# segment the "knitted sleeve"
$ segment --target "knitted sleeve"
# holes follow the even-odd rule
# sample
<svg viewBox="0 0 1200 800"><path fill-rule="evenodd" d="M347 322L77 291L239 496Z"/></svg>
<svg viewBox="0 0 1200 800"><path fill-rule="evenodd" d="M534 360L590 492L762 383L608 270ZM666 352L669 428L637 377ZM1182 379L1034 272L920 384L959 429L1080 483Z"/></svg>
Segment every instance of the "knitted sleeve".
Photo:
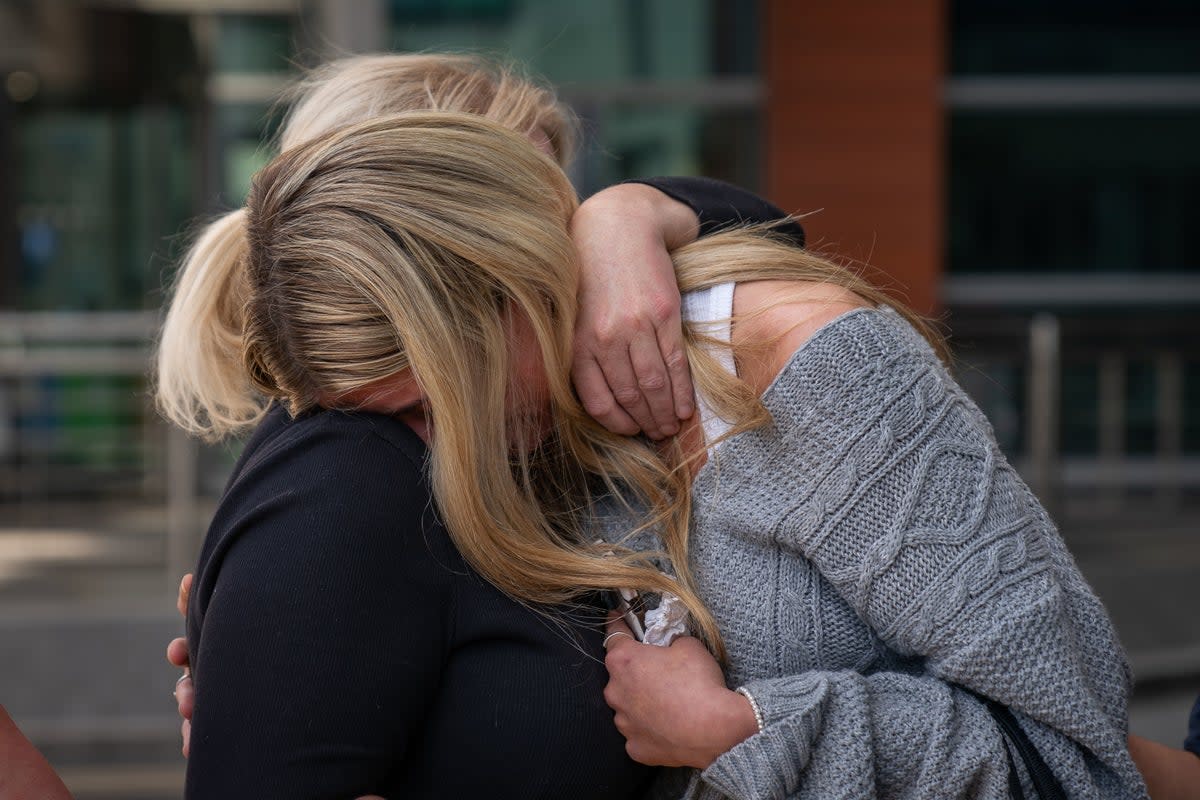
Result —
<svg viewBox="0 0 1200 800"><path fill-rule="evenodd" d="M816 672L752 682L746 686L763 709L765 731L729 751L702 773L701 798L879 797L1000 798L1008 796L1008 764L1002 740L986 708L972 695L932 677L891 672L864 675L853 671Z"/></svg>
<svg viewBox="0 0 1200 800"><path fill-rule="evenodd" d="M745 503L776 503L781 510L769 533L782 551L807 558L867 624L906 671L869 674L816 672L755 680L747 686L764 713L764 730L718 759L702 776L709 786L736 797L844 796L945 796L1004 795L1007 765L999 732L984 708L961 686L1009 705L1071 796L1138 796L1145 791L1126 749L1128 669L1106 611L1082 578L1046 513L1001 455L983 415L952 380L927 344L895 313L885 309L851 313L819 332L796 355L764 398L776 426L751 437L745 447L772 485Z"/></svg>

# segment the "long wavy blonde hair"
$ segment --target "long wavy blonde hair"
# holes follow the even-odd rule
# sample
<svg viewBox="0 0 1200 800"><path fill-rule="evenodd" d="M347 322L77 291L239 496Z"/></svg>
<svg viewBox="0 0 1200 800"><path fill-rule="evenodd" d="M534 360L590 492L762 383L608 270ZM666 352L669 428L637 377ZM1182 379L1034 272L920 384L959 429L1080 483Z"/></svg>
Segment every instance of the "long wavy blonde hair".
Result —
<svg viewBox="0 0 1200 800"><path fill-rule="evenodd" d="M574 116L556 98L552 90L510 68L476 56L439 54L391 54L358 56L334 61L311 71L282 95L289 108L277 138L280 150L293 147L346 125L399 112L418 110L444 110L480 115L518 132L544 136L558 163L565 165L573 154L576 131ZM156 357L157 402L164 416L190 433L212 440L253 427L266 411L267 400L255 392L243 370L229 369L227 365L241 360L247 290L241 265L247 251L245 209L237 209L213 220L198 234L177 274Z"/></svg>
<svg viewBox="0 0 1200 800"><path fill-rule="evenodd" d="M562 170L517 131L477 116L439 112L401 114L351 125L285 151L255 177L246 210L247 246L236 272L245 293L238 359L207 363L203 369L228 376L200 402L194 397L163 398L164 408L257 407L275 400L297 413L411 368L427 396L435 427L430 459L431 482L445 526L461 553L482 576L514 597L533 604L562 604L588 591L619 586L677 593L693 614L697 632L720 657L724 653L714 621L693 589L687 557L689 471L679 448L663 453L643 441L611 434L585 414L568 382L577 274L568 226L577 198ZM884 298L841 266L748 229L709 236L673 254L682 290L733 280L783 278L834 283L877 303ZM597 491L634 497L657 532L679 580L673 581L658 572L648 553L624 551L607 558L588 536L589 509ZM509 414L513 361L508 334L516 313L528 321L546 372L553 433L534 449L514 448L511 443L532 441L527 419ZM686 336L698 388L739 431L767 420L766 412L752 390L716 365L693 331ZM191 422L214 436L240 430L245 420L223 423L208 416ZM180 356L164 349L159 357L168 363ZM160 384L160 397L175 387Z"/></svg>

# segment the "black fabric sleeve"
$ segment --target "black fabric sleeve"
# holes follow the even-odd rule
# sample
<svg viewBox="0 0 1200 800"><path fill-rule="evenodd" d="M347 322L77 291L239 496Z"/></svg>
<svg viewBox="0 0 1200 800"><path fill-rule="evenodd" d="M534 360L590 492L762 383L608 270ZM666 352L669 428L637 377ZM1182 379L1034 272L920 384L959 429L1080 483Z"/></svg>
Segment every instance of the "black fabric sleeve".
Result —
<svg viewBox="0 0 1200 800"><path fill-rule="evenodd" d="M699 220L701 236L737 224L771 222L785 218L787 214L768 201L751 192L718 180L702 177L655 177L643 179L634 179L624 182L646 184L694 209ZM775 231L792 239L798 247L805 247L805 232L798 221L792 220L777 227Z"/></svg>
<svg viewBox="0 0 1200 800"><path fill-rule="evenodd" d="M346 425L332 412L322 424L306 425L306 434L258 459L228 491L216 520L216 546L202 555L199 641L194 660L196 697L186 795L194 800L238 798L352 798L371 793L386 794L388 779L414 745L435 694L447 647L455 590L446 561L435 540L429 497L416 466L366 425Z"/></svg>

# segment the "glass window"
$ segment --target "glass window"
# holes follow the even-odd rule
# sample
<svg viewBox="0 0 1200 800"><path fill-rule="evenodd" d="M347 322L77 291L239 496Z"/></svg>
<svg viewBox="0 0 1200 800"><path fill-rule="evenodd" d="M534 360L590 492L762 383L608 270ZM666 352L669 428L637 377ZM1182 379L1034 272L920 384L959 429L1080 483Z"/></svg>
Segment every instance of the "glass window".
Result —
<svg viewBox="0 0 1200 800"><path fill-rule="evenodd" d="M573 171L578 187L586 194L625 177L658 174L705 174L754 187L759 184L760 117L757 84L758 4L707 0L624 0L602 3L563 3L550 0L464 0L435 3L424 0L392 0L392 46L396 51L469 50L523 63L558 86L562 98L573 105L584 123L584 148Z"/></svg>
<svg viewBox="0 0 1200 800"><path fill-rule="evenodd" d="M1190 223L1200 211L1200 155L1192 144L1200 134L1200 4L1182 0L1064 2L1046 3L1035 0L957 0L952 6L948 123L948 268L951 273L1179 273L1200 271L1200 235Z"/></svg>
<svg viewBox="0 0 1200 800"><path fill-rule="evenodd" d="M952 52L950 65L952 74L1036 74L1191 73L1200 72L1200 15L1194 0L1086 0L956 0L951 7Z"/></svg>
<svg viewBox="0 0 1200 800"><path fill-rule="evenodd" d="M1192 111L1031 112L995 114L968 112L952 113L949 122L949 267L952 272L1200 272L1200 236L1190 221L1200 217L1200 150L1192 144L1200 139L1200 109Z"/></svg>

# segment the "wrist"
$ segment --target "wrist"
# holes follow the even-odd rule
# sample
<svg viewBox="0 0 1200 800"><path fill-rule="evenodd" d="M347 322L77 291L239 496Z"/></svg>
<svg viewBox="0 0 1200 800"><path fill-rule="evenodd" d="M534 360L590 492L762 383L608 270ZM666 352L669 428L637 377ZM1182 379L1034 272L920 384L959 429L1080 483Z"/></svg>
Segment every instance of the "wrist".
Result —
<svg viewBox="0 0 1200 800"><path fill-rule="evenodd" d="M647 223L665 247L671 250L693 241L699 236L699 218L691 207L648 184L634 183L622 183L604 189L585 200L576 212L576 216L586 220L589 215L594 214L613 220L634 219L638 223L629 227L633 230L646 229Z"/></svg>
<svg viewBox="0 0 1200 800"><path fill-rule="evenodd" d="M692 765L704 770L726 752L759 732L758 716L749 698L741 693L726 689L717 707L709 730L712 734L710 743L703 753L699 763Z"/></svg>

